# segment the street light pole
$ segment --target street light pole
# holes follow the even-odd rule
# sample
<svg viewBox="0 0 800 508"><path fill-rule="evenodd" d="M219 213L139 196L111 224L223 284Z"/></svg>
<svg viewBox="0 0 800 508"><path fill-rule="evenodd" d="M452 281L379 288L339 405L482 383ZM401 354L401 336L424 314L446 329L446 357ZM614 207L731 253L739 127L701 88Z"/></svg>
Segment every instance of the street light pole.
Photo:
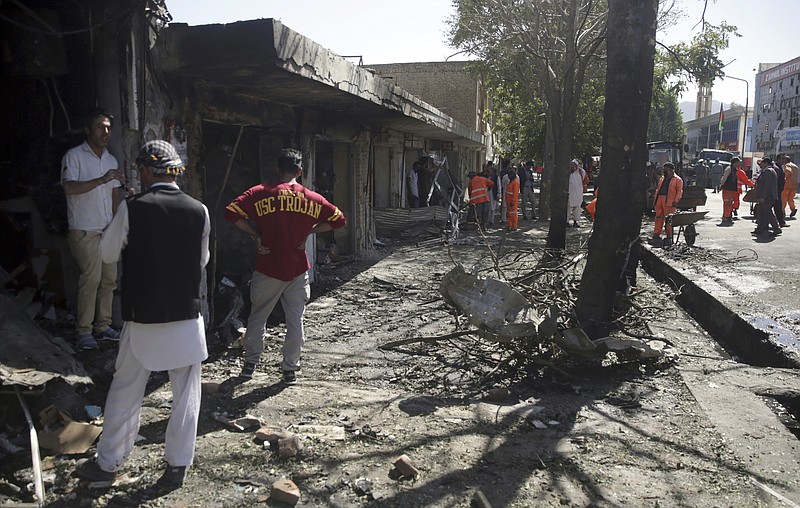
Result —
<svg viewBox="0 0 800 508"><path fill-rule="evenodd" d="M742 140L741 151L742 167L744 167L745 151L745 147L747 127L748 112L749 102L749 82L744 79L727 75L724 77L736 80L745 82L746 86L746 98L744 116L744 122Z"/></svg>

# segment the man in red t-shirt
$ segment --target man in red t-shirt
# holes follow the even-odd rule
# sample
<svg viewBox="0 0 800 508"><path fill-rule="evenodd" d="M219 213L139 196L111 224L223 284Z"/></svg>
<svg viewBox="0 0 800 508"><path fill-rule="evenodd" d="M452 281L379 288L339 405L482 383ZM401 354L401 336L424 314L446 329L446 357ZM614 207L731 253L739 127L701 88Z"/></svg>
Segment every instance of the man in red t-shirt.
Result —
<svg viewBox="0 0 800 508"><path fill-rule="evenodd" d="M302 154L296 149L283 149L277 160L279 181L255 186L247 190L226 207L225 218L254 239L258 253L255 270L251 282L251 309L244 341L245 345L244 364L240 377L251 378L264 348L265 322L280 298L285 313L286 330L281 367L284 384L295 385L304 337L302 318L311 291L307 272L310 267L305 251L306 241L310 234L322 233L345 226L346 220L340 210L319 194L303 187L295 181L302 171Z"/></svg>

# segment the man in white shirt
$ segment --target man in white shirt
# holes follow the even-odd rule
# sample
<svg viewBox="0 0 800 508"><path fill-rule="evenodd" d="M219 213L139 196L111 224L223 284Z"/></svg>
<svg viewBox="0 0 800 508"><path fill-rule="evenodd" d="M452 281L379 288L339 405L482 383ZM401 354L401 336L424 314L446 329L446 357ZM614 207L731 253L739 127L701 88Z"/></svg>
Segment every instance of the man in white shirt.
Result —
<svg viewBox="0 0 800 508"><path fill-rule="evenodd" d="M104 263L100 258L98 248L102 232L111 221L117 206L122 198L121 180L125 177L118 168L117 159L107 151L113 125L113 115L99 108L91 110L85 118L83 130L86 136L84 143L67 151L62 160L62 175L61 180L67 199L69 230L68 239L69 246L80 270L78 285L76 333L77 337L77 347L84 349L97 349L97 344L92 332L104 339L119 340L119 332L111 328L113 292L116 287L117 268L115 263Z"/></svg>
<svg viewBox="0 0 800 508"><path fill-rule="evenodd" d="M583 183L585 172L581 167L579 159L573 159L570 164L568 203L568 210L567 225L569 228L569 221L571 217L573 227L579 227L578 219L580 221L581 207L583 200Z"/></svg>
<svg viewBox="0 0 800 508"><path fill-rule="evenodd" d="M168 371L173 395L172 410L165 436L166 469L158 482L159 486L172 490L182 486L188 468L193 462L201 398L201 362L207 358L204 321L200 313L200 291L202 271L210 258L208 247L210 222L206 206L183 193L175 182L175 177L185 169L172 144L158 139L144 144L137 159L146 191L123 202L115 218L103 234L99 249L104 262L113 263L122 258L122 313L124 321L115 371L106 401L104 428L97 446L96 459L80 463L76 472L82 478L99 482L112 482L132 450L138 431L143 397L151 371Z"/></svg>

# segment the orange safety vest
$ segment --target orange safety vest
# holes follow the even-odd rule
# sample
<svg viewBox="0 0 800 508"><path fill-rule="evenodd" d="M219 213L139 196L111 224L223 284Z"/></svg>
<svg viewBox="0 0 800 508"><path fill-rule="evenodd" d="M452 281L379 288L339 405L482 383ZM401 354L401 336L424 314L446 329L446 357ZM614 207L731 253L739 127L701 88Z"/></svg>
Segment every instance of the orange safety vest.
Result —
<svg viewBox="0 0 800 508"><path fill-rule="evenodd" d="M682 198L683 190L683 180L678 176L674 174L670 182L665 203L667 207L672 207ZM664 176L661 176L655 192L654 207L658 199L660 189L664 181Z"/></svg>
<svg viewBox="0 0 800 508"><path fill-rule="evenodd" d="M506 192L506 201L508 205L515 206L518 198L520 185L518 177L516 178L508 184Z"/></svg>
<svg viewBox="0 0 800 508"><path fill-rule="evenodd" d="M470 179L468 186L470 200L470 204L477 204L489 201L488 189L494 185L492 181L482 176L476 175Z"/></svg>

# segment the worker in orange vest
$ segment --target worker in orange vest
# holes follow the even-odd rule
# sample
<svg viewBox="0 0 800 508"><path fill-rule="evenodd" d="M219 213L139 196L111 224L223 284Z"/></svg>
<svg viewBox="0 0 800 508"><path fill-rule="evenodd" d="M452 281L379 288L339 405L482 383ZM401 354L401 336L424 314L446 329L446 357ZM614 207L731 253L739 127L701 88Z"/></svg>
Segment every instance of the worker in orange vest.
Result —
<svg viewBox="0 0 800 508"><path fill-rule="evenodd" d="M469 199L470 206L474 207L476 220L481 227L485 227L488 223L490 209L489 206L489 189L494 186L493 182L484 176L484 173L478 173L471 178L468 185Z"/></svg>
<svg viewBox="0 0 800 508"><path fill-rule="evenodd" d="M683 190L683 182L681 178L674 174L674 164L666 161L663 165L663 174L658 183L655 193L655 201L654 206L656 213L656 217L653 237L650 243L655 244L661 243L660 235L665 222L665 218L669 215L675 213L676 209L675 204L682 198ZM667 223L666 228L666 241L663 245L670 245L673 231L671 224Z"/></svg>
<svg viewBox="0 0 800 508"><path fill-rule="evenodd" d="M507 215L508 228L513 231L516 231L518 226L518 208L520 188L520 182L517 176L517 171L516 166L512 166L507 174L509 181L506 187L505 200Z"/></svg>

